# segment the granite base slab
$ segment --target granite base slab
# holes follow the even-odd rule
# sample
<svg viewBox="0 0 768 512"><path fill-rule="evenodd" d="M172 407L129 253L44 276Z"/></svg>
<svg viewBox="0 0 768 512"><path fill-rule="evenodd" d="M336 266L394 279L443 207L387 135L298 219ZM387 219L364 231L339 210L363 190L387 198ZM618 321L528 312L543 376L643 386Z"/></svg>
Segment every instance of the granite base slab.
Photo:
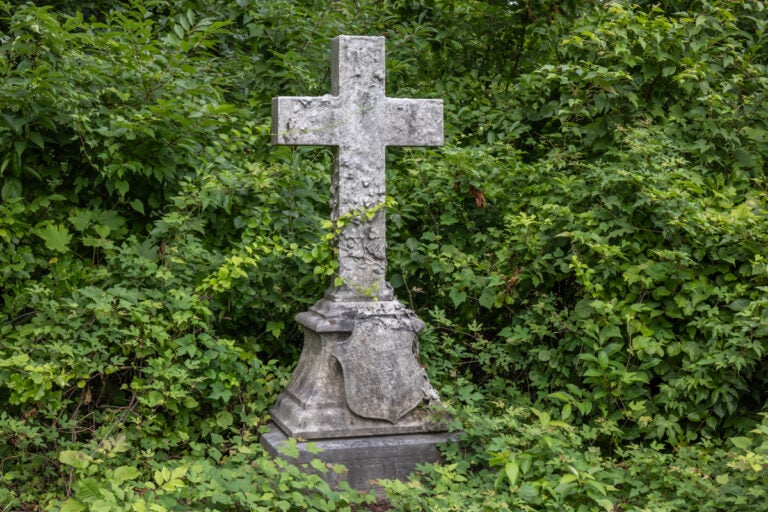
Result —
<svg viewBox="0 0 768 512"><path fill-rule="evenodd" d="M349 471L339 476L332 470L320 475L333 488L337 488L340 481L346 481L354 489L363 490L376 489L375 481L381 479L392 479L405 480L416 468L418 464L440 462L441 458L438 445L456 440L456 435L447 432L391 435L383 436L357 437L307 441L301 441L297 443L299 455L295 460L281 452L280 447L286 443L289 437L272 423L270 431L262 436L261 444L271 455L300 465L308 463L313 459L319 459L325 463L345 465ZM321 453L312 453L307 450L307 445L311 442ZM307 471L315 472L311 467L307 467Z"/></svg>

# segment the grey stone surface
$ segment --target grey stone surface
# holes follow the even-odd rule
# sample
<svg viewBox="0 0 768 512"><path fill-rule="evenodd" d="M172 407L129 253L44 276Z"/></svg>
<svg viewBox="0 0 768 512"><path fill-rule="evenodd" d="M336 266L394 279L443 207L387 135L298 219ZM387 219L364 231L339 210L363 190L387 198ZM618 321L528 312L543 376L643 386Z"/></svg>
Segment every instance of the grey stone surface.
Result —
<svg viewBox="0 0 768 512"><path fill-rule="evenodd" d="M342 332L351 333L357 321L365 318L381 316L391 316L402 322L407 323L414 332L420 333L424 326L423 322L411 311L396 300L368 302L355 302L335 301L328 299L321 299L306 312L299 313L296 318L300 324L318 332Z"/></svg>
<svg viewBox="0 0 768 512"><path fill-rule="evenodd" d="M299 457L295 458L286 456L279 448L287 442L287 437L279 428L272 428L270 432L262 436L261 443L270 454L300 465L316 458L328 464L342 464L350 470L342 476L330 471L321 475L329 484L335 487L342 481L347 481L353 488L365 490L375 487L375 481L381 479L398 479L403 480L416 469L417 464L440 462L439 444L454 441L454 435L447 433L413 434L324 440L312 442L313 446L323 451L314 454L307 450L307 442L298 442Z"/></svg>
<svg viewBox="0 0 768 512"><path fill-rule="evenodd" d="M273 420L287 436L309 440L386 436L446 431L446 412L433 404L440 401L418 361L417 335L423 327L422 321L395 299L391 286L386 282L385 167L386 146L441 145L443 141L442 100L389 99L385 94L385 42L383 37L338 36L332 43L332 94L319 97L280 97L272 99L273 144L304 145L328 145L337 147L331 186L332 219L339 229L336 238L341 286L331 286L323 299L295 319L304 327L305 337L303 350L289 386L279 397L271 412Z"/></svg>
<svg viewBox="0 0 768 512"><path fill-rule="evenodd" d="M331 194L332 220L343 225L337 238L339 273L344 285L329 290L329 296L335 300L354 301L393 300L392 289L385 280L386 267L385 186L385 147L390 146L434 146L443 144L443 100L387 98L385 94L385 38L379 37L337 36L332 43L332 94L319 97L276 97L272 104L272 144L334 146L339 148L334 165Z"/></svg>
<svg viewBox="0 0 768 512"><path fill-rule="evenodd" d="M416 333L405 323L389 317L371 317L357 321L349 338L335 346L331 353L340 362L344 379L346 401L349 408L358 415L367 418L386 420L394 424L407 413L414 409L428 396L422 388L429 385L425 372L420 366L414 353Z"/></svg>
<svg viewBox="0 0 768 512"><path fill-rule="evenodd" d="M417 367L419 381L410 380L410 393L419 394L419 400L415 407L395 420L367 417L354 410L355 406L350 407L347 395L348 381L341 364L333 354L334 350L345 345L358 323L379 322L402 326L413 335L411 343L424 325L412 312L397 301L365 302L358 303L334 302L323 299L308 311L297 315L297 320L304 328L305 336L303 350L289 386L278 398L271 411L273 421L290 436L305 439L316 439L442 431L446 429L446 416L439 407L430 407L438 398L422 369ZM387 387L406 388L408 381L394 381L400 374L394 369ZM366 344L375 343L391 334L384 328L378 337L361 341ZM366 365L369 354L361 350L362 365ZM415 358L412 345L408 347L411 358ZM369 373L379 373L379 368L369 368ZM382 391L375 391L371 397L382 396ZM365 400L365 395L358 396L358 403ZM381 353L379 357L386 358L387 353Z"/></svg>

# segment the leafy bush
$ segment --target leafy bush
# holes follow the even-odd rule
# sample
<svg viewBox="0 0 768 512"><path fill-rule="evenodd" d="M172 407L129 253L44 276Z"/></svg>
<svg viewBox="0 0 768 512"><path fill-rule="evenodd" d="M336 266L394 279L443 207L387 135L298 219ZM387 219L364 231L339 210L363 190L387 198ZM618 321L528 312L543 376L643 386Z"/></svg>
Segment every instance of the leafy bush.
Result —
<svg viewBox="0 0 768 512"><path fill-rule="evenodd" d="M618 3L588 9L559 36L556 65L549 63L518 76L504 105L514 121L506 145L446 149L443 159L405 158L404 168L414 169L394 195L409 200L394 216L394 268L404 270L392 282L419 304L408 284L423 289L428 308L441 307L436 319L455 358L471 375L525 379L525 389L592 418L596 414L622 422L621 439L664 439L673 444L748 429L768 397L762 378L766 349L766 255L765 119L759 106L764 99L765 11L759 4L745 4L739 17L734 6L706 5L695 15L635 11ZM695 70L693 62L725 62ZM692 50L680 42L697 38Z"/></svg>
<svg viewBox="0 0 768 512"><path fill-rule="evenodd" d="M646 446L630 444L607 457L595 443L607 432L618 430L617 425L609 421L577 426L553 418L548 412L531 406L524 396L510 396L508 400L480 401L465 396L461 408L456 411L464 431L462 444L449 447L447 453L448 463L438 466L424 465L418 478L406 482L388 481L383 485L397 510L545 510L585 511L589 510L660 511L714 511L732 508L740 510L762 510L766 496L766 463L768 435L766 416L752 432L745 436L732 438L725 448L709 441L679 448L675 453L666 452L661 444L654 442Z"/></svg>
<svg viewBox="0 0 768 512"><path fill-rule="evenodd" d="M335 272L327 205L332 153L326 149L269 147L269 99L276 95L320 95L329 92L328 43L339 32L388 36L388 95L444 98L448 145L439 149L391 149L388 165L390 279L398 295L428 323L421 339L423 361L463 431L461 443L446 448L446 464L422 467L411 482L385 484L392 505L403 510L477 509L568 510L759 510L765 500L768 457L765 374L768 345L768 201L765 177L768 124L765 107L768 17L763 2L511 2L433 0L384 2L135 0L56 3L56 8L0 1L0 501L7 509L158 510L365 509L373 495L332 491L318 478L267 457L257 444L271 403L286 385L302 339L292 317L320 297Z"/></svg>

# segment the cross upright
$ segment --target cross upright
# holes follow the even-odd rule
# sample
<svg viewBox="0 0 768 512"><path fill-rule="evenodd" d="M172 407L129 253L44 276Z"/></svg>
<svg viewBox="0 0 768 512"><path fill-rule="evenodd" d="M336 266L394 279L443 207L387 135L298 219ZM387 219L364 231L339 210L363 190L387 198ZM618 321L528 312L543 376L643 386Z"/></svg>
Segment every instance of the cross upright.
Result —
<svg viewBox="0 0 768 512"><path fill-rule="evenodd" d="M272 144L280 145L336 146L338 150L335 157L331 188L331 219L337 227L338 271L342 285L330 287L325 297L334 301L392 300L394 296L386 280L385 167L385 147L390 146L437 146L443 144L443 100L391 98L385 96L385 37L342 36L332 39L332 94L318 97L275 97L272 102Z"/></svg>

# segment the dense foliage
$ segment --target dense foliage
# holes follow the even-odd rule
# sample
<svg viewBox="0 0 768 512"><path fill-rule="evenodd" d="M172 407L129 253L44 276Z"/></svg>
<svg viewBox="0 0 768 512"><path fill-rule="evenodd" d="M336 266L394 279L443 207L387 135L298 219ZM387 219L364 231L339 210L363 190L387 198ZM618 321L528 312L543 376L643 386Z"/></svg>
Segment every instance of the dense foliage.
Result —
<svg viewBox="0 0 768 512"><path fill-rule="evenodd" d="M449 0L332 1L328 0L111 0L26 3L0 0L0 510L361 510L375 495L329 488L321 480L266 456L258 443L271 403L287 383L302 340L293 316L319 298L335 273L327 207L332 153L325 149L270 147L270 98L278 95L319 95L329 92L328 43L338 33L387 36L388 95L445 99L446 148L389 150L389 277L399 297L428 323L421 337L422 359L462 433L460 443L447 447L445 465L425 466L408 482L385 482L388 503L401 510L531 510L684 511L763 510L768 499L768 145L768 12L763 1L735 0L645 2Z"/></svg>

